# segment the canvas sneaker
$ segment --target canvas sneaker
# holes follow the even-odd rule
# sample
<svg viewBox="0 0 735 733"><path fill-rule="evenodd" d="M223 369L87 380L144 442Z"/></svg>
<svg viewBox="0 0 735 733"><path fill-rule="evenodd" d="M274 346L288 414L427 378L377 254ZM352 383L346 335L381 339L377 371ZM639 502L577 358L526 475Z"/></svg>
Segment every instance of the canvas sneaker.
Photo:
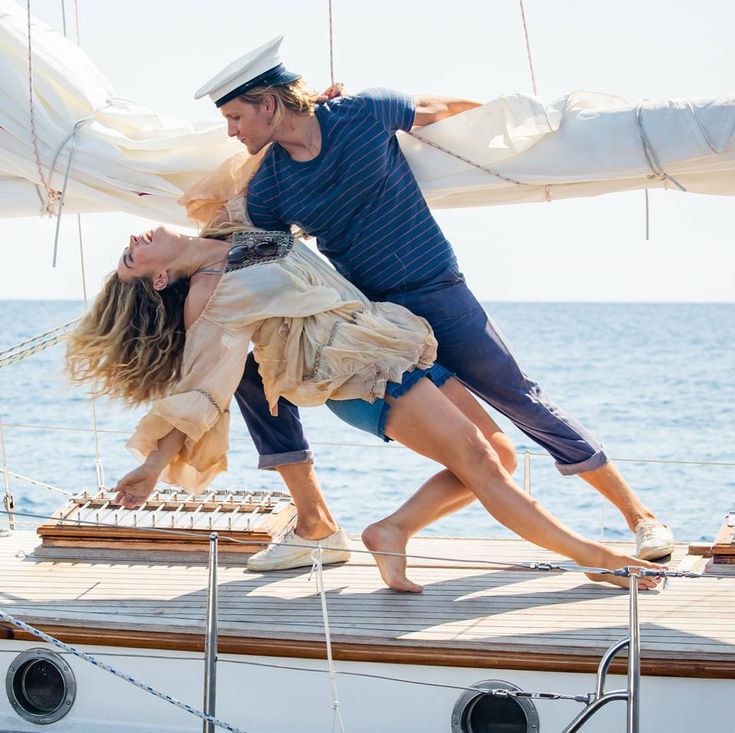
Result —
<svg viewBox="0 0 735 733"><path fill-rule="evenodd" d="M262 572L312 566L312 553L320 543L323 551L322 559L323 565L345 562L350 558L349 542L346 533L341 528L336 532L321 540L307 540L298 536L293 529L281 537L278 543L270 544L267 548L252 555L247 562L247 569L256 572Z"/></svg>
<svg viewBox="0 0 735 733"><path fill-rule="evenodd" d="M673 533L669 527L656 521L649 520L641 523L637 526L635 534L636 544L635 556L645 560L656 560L671 554L674 548L674 544Z"/></svg>

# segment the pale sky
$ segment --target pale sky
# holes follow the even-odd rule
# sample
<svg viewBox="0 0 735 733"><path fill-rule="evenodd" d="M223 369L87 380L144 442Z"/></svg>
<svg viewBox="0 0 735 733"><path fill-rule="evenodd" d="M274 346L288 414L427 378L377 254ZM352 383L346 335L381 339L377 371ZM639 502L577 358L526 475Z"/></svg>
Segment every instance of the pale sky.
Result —
<svg viewBox="0 0 735 733"><path fill-rule="evenodd" d="M469 284L481 299L491 301L614 301L735 302L735 255L732 244L734 202L730 199L656 190L651 192L651 240L644 240L644 192L610 195L597 198L437 212L437 218L455 248ZM217 119L218 113L209 100L194 101L193 92L231 60L277 35L285 35L282 53L286 66L298 71L318 90L329 84L328 0L281 0L271 3L242 0L126 0L120 3L78 0L81 47L110 81L117 94L184 120ZM614 3L591 0L524 0L539 95L546 102L579 88L616 94L629 100L711 96L735 93L735 4L727 0L618 0ZM448 95L486 101L512 90L532 91L518 0L369 0L333 0L335 75L351 92L378 85L416 93ZM50 269L54 222L36 219L1 220L0 298L81 298L76 216L67 216L62 223L60 265ZM86 215L82 219L90 293L95 292L131 231L139 232L150 223L127 215ZM61 0L32 0L33 14L62 31ZM74 2L67 0L67 26L74 35Z"/></svg>

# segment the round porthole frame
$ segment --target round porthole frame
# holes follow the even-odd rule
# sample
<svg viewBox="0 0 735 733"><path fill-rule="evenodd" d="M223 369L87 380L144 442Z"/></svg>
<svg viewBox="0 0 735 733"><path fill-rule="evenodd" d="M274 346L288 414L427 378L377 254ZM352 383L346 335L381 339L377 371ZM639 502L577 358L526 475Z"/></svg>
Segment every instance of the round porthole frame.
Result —
<svg viewBox="0 0 735 733"><path fill-rule="evenodd" d="M497 679L490 679L475 683L470 687L479 689L476 693L469 689L462 693L454 705L451 718L451 733L473 733L471 729L466 725L468 717L472 712L474 706L486 695L480 690L491 689L502 689L519 692L523 689L512 683ZM526 719L526 733L540 733L540 723L537 709L530 698L509 698L520 707Z"/></svg>
<svg viewBox="0 0 735 733"><path fill-rule="evenodd" d="M9 702L17 714L26 721L39 725L46 725L54 723L60 720L68 714L72 707L76 697L76 682L72 669L60 655L47 649L38 647L29 649L16 656L10 664L6 676L6 691ZM23 687L25 683L24 677L29 673L35 663L40 661L48 663L57 671L63 684L63 695L59 703L53 710L43 711L39 708L34 706L32 700L24 696Z"/></svg>

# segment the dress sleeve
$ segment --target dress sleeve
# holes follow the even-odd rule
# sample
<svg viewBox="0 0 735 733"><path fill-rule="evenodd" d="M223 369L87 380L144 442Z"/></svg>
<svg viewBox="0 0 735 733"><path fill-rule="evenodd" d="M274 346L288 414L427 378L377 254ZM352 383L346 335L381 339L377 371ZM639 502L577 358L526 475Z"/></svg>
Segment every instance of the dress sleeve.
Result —
<svg viewBox="0 0 735 733"><path fill-rule="evenodd" d="M184 192L177 202L185 207L188 219L201 225L206 225L225 210L229 216L224 218L233 221L243 221L242 217L238 215L237 206L244 207L244 195L250 180L258 170L266 151L266 149L253 156L245 152L241 152L227 159L217 168Z"/></svg>
<svg viewBox="0 0 735 733"><path fill-rule="evenodd" d="M175 428L186 434L185 446L162 473L161 480L180 486L192 493L199 493L207 487L218 473L226 470L229 426L229 404L241 378L252 332L252 327L231 331L219 325L200 319L187 333L182 366L182 376L173 393L157 402L139 423L127 446L140 460L144 460L158 446L158 441Z"/></svg>
<svg viewBox="0 0 735 733"><path fill-rule="evenodd" d="M241 379L250 343L257 328L268 318L301 318L331 310L344 304L337 289L309 280L306 271L293 272L273 261L226 274L199 319L187 330L181 377L172 394L158 401L139 423L127 446L141 461L157 448L158 441L175 428L186 434L185 446L161 474L161 480L180 486L192 493L202 492L220 472L226 470L229 426L229 403Z"/></svg>
<svg viewBox="0 0 735 733"><path fill-rule="evenodd" d="M379 121L388 132L393 133L399 130L409 131L413 125L415 116L415 105L412 97L402 92L381 88L374 88L363 91L356 96L363 101L368 112Z"/></svg>

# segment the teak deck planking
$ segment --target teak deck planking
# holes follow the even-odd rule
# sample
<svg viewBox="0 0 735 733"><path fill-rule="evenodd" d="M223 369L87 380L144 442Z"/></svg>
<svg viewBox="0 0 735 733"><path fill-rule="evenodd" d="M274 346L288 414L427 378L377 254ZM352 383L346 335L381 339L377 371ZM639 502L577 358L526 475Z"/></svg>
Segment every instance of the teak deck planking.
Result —
<svg viewBox="0 0 735 733"><path fill-rule="evenodd" d="M512 566L514 562L563 560L520 540L435 538L416 538L408 552L433 558L409 560L409 576L426 587L421 595L393 593L384 587L370 555L357 553L347 565L325 567L324 576L335 657L349 660L593 672L605 647L627 634L628 596L626 591L590 582L580 573L538 572ZM50 548L34 554L40 539L32 532L18 532L0 540L0 608L69 642L151 648L202 650L206 610L207 562L192 554L99 550L69 550ZM705 557L687 554L687 547L679 545L669 566L697 570L713 568L718 577L672 579L665 590L639 594L643 673L670 676L735 677L735 566L713 564ZM325 653L320 601L308 568L268 574L247 573L240 559L225 554L218 570L220 652L321 658ZM32 638L12 626L0 624L0 636L21 639ZM482 565L484 559L507 565ZM624 659L612 669L623 669Z"/></svg>

